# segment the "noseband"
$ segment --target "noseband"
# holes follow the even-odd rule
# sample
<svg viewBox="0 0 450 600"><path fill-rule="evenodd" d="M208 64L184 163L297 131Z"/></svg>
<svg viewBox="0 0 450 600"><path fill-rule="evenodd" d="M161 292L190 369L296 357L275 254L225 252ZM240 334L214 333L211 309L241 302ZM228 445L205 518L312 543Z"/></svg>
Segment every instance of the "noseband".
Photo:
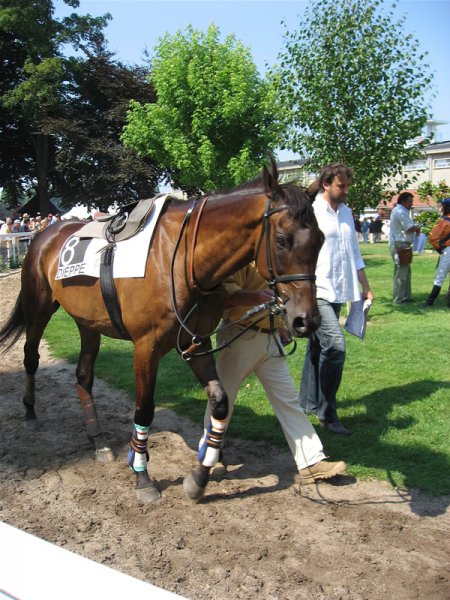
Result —
<svg viewBox="0 0 450 600"><path fill-rule="evenodd" d="M316 274L306 274L276 275L273 268L271 248L271 216L288 209L288 205L284 204L274 208L270 204L270 198L268 198L264 214L261 230L254 257L255 262L265 236L266 241L266 265L269 276L268 284L274 295L273 301L259 305L249 310L238 321L244 320L262 311L269 309L270 327L275 332L274 321L275 315L282 315L286 313L279 297L277 283L289 283L295 281L316 281ZM260 321L265 317L261 317L246 327L225 344L216 348L206 351L193 353L205 340L210 338L217 331L201 336L190 331L186 323L196 308L197 304L190 310L185 318L181 317L178 310L176 299L174 273L175 260L184 231L197 204L200 199L194 199L183 220L171 260L171 280L172 302L175 314L180 326L177 342L177 349L184 360L189 360L193 357L205 356L220 350L227 346L244 333L255 323ZM203 289L195 278L193 259L195 244L201 215L208 198L207 196L202 199L195 223L191 251L189 280L191 288L205 295L213 294L217 286L210 290ZM182 330L186 331L191 337L191 344L189 348L183 351L181 347L180 339ZM275 337L281 356L284 353Z"/></svg>

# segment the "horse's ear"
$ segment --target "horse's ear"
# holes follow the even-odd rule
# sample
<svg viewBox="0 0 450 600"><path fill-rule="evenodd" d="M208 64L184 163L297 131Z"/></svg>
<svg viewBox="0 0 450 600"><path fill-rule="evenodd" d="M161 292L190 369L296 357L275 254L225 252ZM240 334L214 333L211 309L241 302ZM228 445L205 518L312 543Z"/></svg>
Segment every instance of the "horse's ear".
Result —
<svg viewBox="0 0 450 600"><path fill-rule="evenodd" d="M306 194L307 194L312 204L313 201L314 202L316 196L320 190L319 179L320 178L316 178L308 187L306 190Z"/></svg>
<svg viewBox="0 0 450 600"><path fill-rule="evenodd" d="M276 163L273 155L270 155L270 169L265 165L263 170L265 191L267 196L275 201L282 199L283 195L282 189L278 182L278 172Z"/></svg>

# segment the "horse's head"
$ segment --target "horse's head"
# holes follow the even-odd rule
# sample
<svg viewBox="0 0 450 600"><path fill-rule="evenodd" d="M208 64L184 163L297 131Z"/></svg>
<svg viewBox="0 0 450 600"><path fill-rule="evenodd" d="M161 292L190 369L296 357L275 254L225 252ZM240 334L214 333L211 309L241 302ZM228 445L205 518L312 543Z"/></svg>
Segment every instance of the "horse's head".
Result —
<svg viewBox="0 0 450 600"><path fill-rule="evenodd" d="M275 281L285 314L286 324L291 334L298 337L310 336L320 325L320 317L317 306L316 299L315 270L319 252L324 240L323 234L319 228L308 195L298 187L291 184L279 185L276 168L272 162L272 173L265 167L264 172L265 192L268 199L261 245L257 258L258 268L267 278Z"/></svg>

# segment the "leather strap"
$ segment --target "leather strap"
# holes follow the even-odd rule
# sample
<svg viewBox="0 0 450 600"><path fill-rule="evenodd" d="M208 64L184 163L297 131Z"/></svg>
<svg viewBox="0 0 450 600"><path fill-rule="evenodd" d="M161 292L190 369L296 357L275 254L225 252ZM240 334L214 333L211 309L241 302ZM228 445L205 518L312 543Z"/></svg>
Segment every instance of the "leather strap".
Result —
<svg viewBox="0 0 450 600"><path fill-rule="evenodd" d="M112 323L124 339L132 340L123 322L121 310L114 283L113 274L113 265L115 245L111 244L102 252L100 267L100 285L103 298L105 305Z"/></svg>

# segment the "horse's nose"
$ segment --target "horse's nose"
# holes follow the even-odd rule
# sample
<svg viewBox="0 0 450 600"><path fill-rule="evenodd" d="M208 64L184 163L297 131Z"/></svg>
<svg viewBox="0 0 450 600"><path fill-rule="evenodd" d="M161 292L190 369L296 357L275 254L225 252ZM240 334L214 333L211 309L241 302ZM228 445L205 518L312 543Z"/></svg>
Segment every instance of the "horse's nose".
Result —
<svg viewBox="0 0 450 600"><path fill-rule="evenodd" d="M295 336L300 337L309 337L313 332L317 330L320 325L320 314L308 315L304 313L296 316L293 321L292 326L293 332Z"/></svg>

